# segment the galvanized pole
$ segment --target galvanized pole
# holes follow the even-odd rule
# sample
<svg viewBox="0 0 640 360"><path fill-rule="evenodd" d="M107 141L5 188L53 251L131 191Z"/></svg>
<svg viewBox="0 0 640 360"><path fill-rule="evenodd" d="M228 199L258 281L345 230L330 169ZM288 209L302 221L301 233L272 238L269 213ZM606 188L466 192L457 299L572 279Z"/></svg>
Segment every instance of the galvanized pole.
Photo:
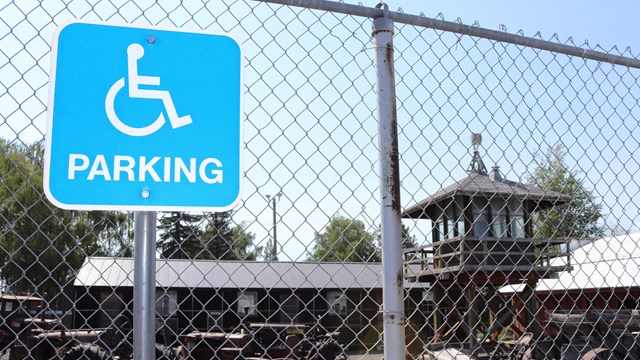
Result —
<svg viewBox="0 0 640 360"><path fill-rule="evenodd" d="M148 360L155 359L155 317L156 249L156 225L157 213L153 211L136 211L134 215L135 226L134 231L134 292L133 296L134 302L133 341L134 349L134 360Z"/></svg>
<svg viewBox="0 0 640 360"><path fill-rule="evenodd" d="M405 347L405 331L403 263L401 237L400 204L400 189L395 86L393 58L393 43L394 23L388 16L388 5L379 2L375 8L383 8L383 16L374 19L372 27L372 35L375 41L375 64L377 79L376 89L377 97L377 114L379 127L380 187L381 196L383 289L383 320L384 360L399 360L404 359Z"/></svg>

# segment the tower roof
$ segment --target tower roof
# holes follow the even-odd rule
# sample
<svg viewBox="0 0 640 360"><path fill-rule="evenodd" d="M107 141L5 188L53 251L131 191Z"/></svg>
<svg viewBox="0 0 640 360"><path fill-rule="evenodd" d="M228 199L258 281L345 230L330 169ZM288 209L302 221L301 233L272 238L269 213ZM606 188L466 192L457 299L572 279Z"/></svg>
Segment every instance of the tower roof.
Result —
<svg viewBox="0 0 640 360"><path fill-rule="evenodd" d="M455 183L444 188L414 205L409 207L404 210L401 216L405 218L429 218L429 208L441 202L456 196L463 196L487 198L488 199L497 197L505 199L514 198L524 202L533 202L536 208L541 209L548 208L570 202L572 197L558 192L545 190L540 188L505 179L500 176L473 171L465 178ZM496 167L491 171L497 171Z"/></svg>
<svg viewBox="0 0 640 360"><path fill-rule="evenodd" d="M469 176L444 188L414 205L407 208L400 216L406 218L429 218L438 217L442 211L449 204L438 204L446 201L450 201L457 196L464 196L489 199L493 198L510 199L516 199L523 203L530 211L548 208L570 202L573 198L558 192L546 190L536 187L505 179L500 173L498 165L493 166L488 174L479 152L479 147L483 141L480 133L472 133L471 139L473 150L472 159L468 170ZM439 206L441 211L436 211L435 206Z"/></svg>

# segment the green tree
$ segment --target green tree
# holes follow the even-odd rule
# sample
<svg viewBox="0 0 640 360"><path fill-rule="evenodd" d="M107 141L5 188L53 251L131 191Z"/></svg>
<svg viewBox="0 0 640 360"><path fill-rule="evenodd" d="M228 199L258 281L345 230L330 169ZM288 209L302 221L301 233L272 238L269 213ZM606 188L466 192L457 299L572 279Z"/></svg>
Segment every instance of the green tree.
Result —
<svg viewBox="0 0 640 360"><path fill-rule="evenodd" d="M227 212L213 213L207 216L207 224L202 237L203 245L206 250L199 258L227 260L235 259L232 249L232 211Z"/></svg>
<svg viewBox="0 0 640 360"><path fill-rule="evenodd" d="M415 235L411 235L409 231L409 227L404 224L401 224L401 229L402 245L403 249L410 248L418 246L417 241L417 239Z"/></svg>
<svg viewBox="0 0 640 360"><path fill-rule="evenodd" d="M262 246L258 249L260 249L258 253L262 260L267 261L272 261L274 256L273 255L273 241L270 237L267 241L265 246Z"/></svg>
<svg viewBox="0 0 640 360"><path fill-rule="evenodd" d="M402 248L405 249L415 247L417 246L417 239L415 235L411 235L409 229L409 227L403 223L401 223L401 234ZM382 239L381 234L379 231L377 234L377 238L379 243L382 244Z"/></svg>
<svg viewBox="0 0 640 360"><path fill-rule="evenodd" d="M600 222L603 218L602 205L597 202L593 192L586 187L579 171L570 169L566 162L567 151L561 143L551 148L542 156L537 157L537 166L528 180L528 184L536 186L544 190L555 191L572 197L571 201L566 204L538 211L534 215L534 236L538 238L565 238L594 239L604 236L604 232Z"/></svg>
<svg viewBox="0 0 640 360"><path fill-rule="evenodd" d="M127 213L118 212L90 211L88 212L76 212L73 226L74 232L79 238L85 252L94 256L133 257L133 243L132 220Z"/></svg>
<svg viewBox="0 0 640 360"><path fill-rule="evenodd" d="M192 259L201 257L204 249L200 237L202 233L201 226L203 219L203 215L181 212L169 212L164 214L159 220L158 230L160 234L160 238L157 245L161 257L167 259Z"/></svg>
<svg viewBox="0 0 640 360"><path fill-rule="evenodd" d="M360 262L377 262L381 261L381 253L375 235L366 231L364 222L358 220L350 219L340 216L334 216L322 233L316 232L314 245L309 260L316 261L337 261Z"/></svg>
<svg viewBox="0 0 640 360"><path fill-rule="evenodd" d="M255 235L248 231L245 223L235 224L233 220L233 211L202 214L175 212L169 213L159 220L160 239L158 245L161 257L171 259L205 259L228 260L256 260L256 249L252 249Z"/></svg>
<svg viewBox="0 0 640 360"><path fill-rule="evenodd" d="M232 220L234 211L226 211L228 212L214 213L207 216L207 224L202 236L205 251L201 254L200 258L226 260L256 260L256 255L261 249L253 249L255 238L255 234L248 231L245 222L235 225Z"/></svg>
<svg viewBox="0 0 640 360"><path fill-rule="evenodd" d="M241 260L256 260L258 254L262 252L262 248L254 246L255 234L248 231L246 223L242 222L232 229L232 246L236 259Z"/></svg>
<svg viewBox="0 0 640 360"><path fill-rule="evenodd" d="M110 212L82 212L62 210L52 205L46 198L43 191L43 150L41 144L26 145L19 143L10 143L0 138L0 277L9 290L18 293L48 293L55 297L63 292L65 288L71 285L73 277L87 256L101 256L122 251L120 244L109 243L109 237L114 234L127 218L125 214ZM120 238L121 242L126 243L125 238Z"/></svg>

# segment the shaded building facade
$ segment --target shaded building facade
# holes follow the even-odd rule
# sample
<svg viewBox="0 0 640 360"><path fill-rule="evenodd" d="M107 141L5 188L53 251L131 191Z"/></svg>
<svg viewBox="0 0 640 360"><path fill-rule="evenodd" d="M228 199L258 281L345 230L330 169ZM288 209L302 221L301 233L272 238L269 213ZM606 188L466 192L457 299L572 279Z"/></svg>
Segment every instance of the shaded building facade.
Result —
<svg viewBox="0 0 640 360"><path fill-rule="evenodd" d="M382 302L381 263L253 262L194 260L157 260L156 313L159 341L172 342L180 335L195 330L236 332L241 330L244 323L276 323L317 325L321 331L339 332L339 342L351 348L371 348L380 342L383 324L380 312ZM122 315L131 322L133 307L133 259L89 257L79 271L74 284L75 299L74 328L100 328L124 321ZM425 289L412 283L406 290L406 304L419 304L424 296ZM427 320L418 309L411 322L421 328Z"/></svg>

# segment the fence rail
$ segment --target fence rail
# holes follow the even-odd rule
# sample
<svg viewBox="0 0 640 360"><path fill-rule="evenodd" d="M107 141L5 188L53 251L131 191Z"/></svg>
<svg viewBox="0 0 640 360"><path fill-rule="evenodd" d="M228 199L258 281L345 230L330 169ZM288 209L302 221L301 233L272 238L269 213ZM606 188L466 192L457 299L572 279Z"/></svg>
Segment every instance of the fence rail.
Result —
<svg viewBox="0 0 640 360"><path fill-rule="evenodd" d="M511 44L580 57L586 59L635 68L640 68L640 60L626 56L621 56L579 47L499 31L442 20L398 12L388 11L386 17L396 22L411 25L454 33L462 35L467 35ZM324 0L254 0L259 1L326 11L370 18L378 18L383 16L383 10L379 8L371 8L344 3Z"/></svg>

